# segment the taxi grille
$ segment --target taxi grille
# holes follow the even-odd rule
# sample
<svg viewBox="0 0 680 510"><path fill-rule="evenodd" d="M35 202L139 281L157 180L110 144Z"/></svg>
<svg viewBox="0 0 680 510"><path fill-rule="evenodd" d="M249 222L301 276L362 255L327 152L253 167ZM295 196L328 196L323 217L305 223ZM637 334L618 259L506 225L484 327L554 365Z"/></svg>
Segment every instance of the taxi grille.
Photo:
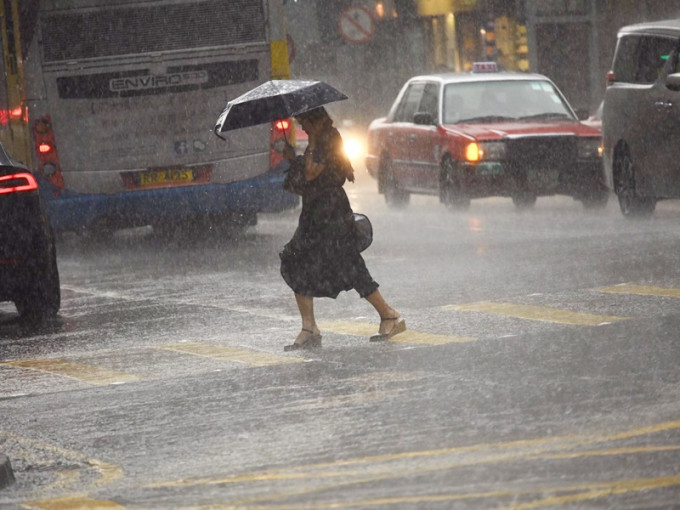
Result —
<svg viewBox="0 0 680 510"><path fill-rule="evenodd" d="M509 163L519 171L530 169L537 170L541 169L552 170L557 170L575 165L576 159L576 136L541 136L539 137L524 137L507 140L506 156Z"/></svg>

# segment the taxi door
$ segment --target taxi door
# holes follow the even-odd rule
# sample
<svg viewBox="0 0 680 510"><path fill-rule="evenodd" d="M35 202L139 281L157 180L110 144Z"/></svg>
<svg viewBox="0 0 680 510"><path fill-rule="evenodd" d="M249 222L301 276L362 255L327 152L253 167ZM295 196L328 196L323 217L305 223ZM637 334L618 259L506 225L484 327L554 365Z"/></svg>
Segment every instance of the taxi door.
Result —
<svg viewBox="0 0 680 510"><path fill-rule="evenodd" d="M439 120L439 103L440 83L431 82L425 84L420 102L414 117L414 121L408 136L410 159L409 163L411 180L408 186L415 190L427 193L437 193L439 189L439 168L440 146L439 135L437 127Z"/></svg>
<svg viewBox="0 0 680 510"><path fill-rule="evenodd" d="M412 138L414 125L413 119L422 99L425 83L421 82L414 82L409 84L402 95L387 133L387 143L392 165L392 169L400 188L410 189L414 181L411 163L411 151L413 147Z"/></svg>

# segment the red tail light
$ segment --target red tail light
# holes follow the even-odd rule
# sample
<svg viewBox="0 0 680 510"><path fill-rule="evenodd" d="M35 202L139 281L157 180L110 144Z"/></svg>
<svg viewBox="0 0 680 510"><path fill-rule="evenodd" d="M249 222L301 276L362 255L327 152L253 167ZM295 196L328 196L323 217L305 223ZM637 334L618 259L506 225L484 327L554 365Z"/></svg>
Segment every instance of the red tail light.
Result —
<svg viewBox="0 0 680 510"><path fill-rule="evenodd" d="M282 132L288 130L290 127L290 120L288 119L281 119L283 120L279 120L274 123L274 127L277 131Z"/></svg>
<svg viewBox="0 0 680 510"><path fill-rule="evenodd" d="M283 161L282 153L287 142L292 144L290 130L292 128L290 119L282 119L272 123L272 126L270 140L270 168L274 168Z"/></svg>
<svg viewBox="0 0 680 510"><path fill-rule="evenodd" d="M0 176L0 194L38 190L38 185L36 179L32 174L25 172L15 174Z"/></svg>
<svg viewBox="0 0 680 510"><path fill-rule="evenodd" d="M614 72L613 71L609 71L606 75L606 86L610 86L612 84L616 81L616 76Z"/></svg>

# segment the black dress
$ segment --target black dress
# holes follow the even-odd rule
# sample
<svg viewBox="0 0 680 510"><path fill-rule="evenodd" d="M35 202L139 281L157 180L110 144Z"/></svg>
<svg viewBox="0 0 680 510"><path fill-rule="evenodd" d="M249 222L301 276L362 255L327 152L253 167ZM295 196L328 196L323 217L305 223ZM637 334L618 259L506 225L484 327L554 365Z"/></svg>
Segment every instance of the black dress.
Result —
<svg viewBox="0 0 680 510"><path fill-rule="evenodd" d="M357 232L348 198L342 186L346 180L347 168L350 164L342 149L342 140L337 130L330 125L321 136L315 148L314 161L324 163L325 167L316 179L307 182L304 175L304 157L296 157L292 163L284 183L285 189L302 196L302 208L297 229L280 254L282 276L291 289L296 293L304 296L336 298L340 291L355 289L361 297L366 297L377 289L378 285L372 278L357 247Z"/></svg>

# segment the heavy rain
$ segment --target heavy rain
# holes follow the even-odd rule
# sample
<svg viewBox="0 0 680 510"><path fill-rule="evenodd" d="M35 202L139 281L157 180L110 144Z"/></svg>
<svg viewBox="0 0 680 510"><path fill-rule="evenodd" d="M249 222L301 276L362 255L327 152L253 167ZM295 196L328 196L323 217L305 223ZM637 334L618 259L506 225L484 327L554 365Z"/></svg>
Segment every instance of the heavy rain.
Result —
<svg viewBox="0 0 680 510"><path fill-rule="evenodd" d="M393 509L677 508L680 500L680 300L680 157L674 153L680 131L680 2L565 0L8 0L0 4L3 59L0 83L0 346L0 508L4 510L109 509ZM352 211L369 217L372 237L363 239Z"/></svg>

